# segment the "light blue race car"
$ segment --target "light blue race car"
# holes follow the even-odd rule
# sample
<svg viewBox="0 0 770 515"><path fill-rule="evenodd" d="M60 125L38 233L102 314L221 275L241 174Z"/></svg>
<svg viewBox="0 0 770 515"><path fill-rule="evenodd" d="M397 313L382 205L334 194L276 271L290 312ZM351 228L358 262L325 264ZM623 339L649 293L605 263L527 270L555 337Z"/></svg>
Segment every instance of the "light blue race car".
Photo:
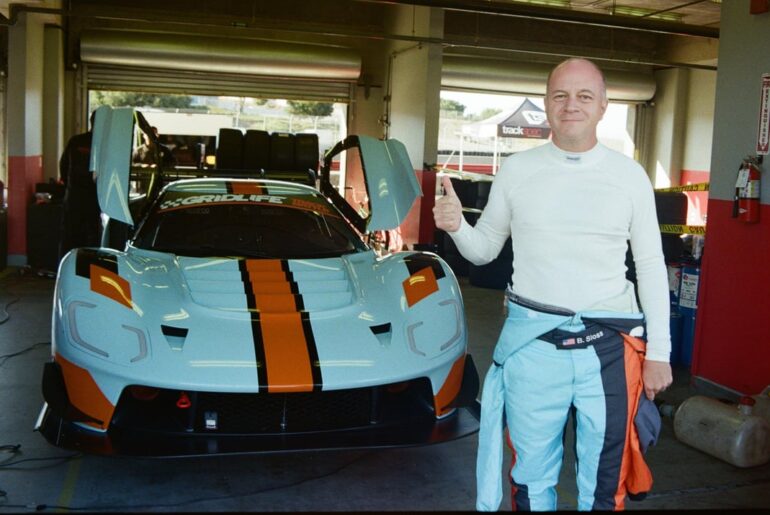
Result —
<svg viewBox="0 0 770 515"><path fill-rule="evenodd" d="M97 111L91 160L103 213L134 228L124 249L78 248L66 255L60 264L54 298L52 329L52 360L45 365L43 379L44 406L38 429L52 444L91 453L142 456L170 456L419 445L463 437L478 431L478 376L467 348L467 336L461 292L449 266L433 253L403 251L381 255L366 243L365 234L399 226L420 191L402 143L351 135L325 155L319 187L270 178L202 177L164 182L163 174L154 174L139 218L129 202L130 153L137 131L151 132L140 112L102 107ZM329 182L332 159L343 152L359 160L370 202L364 214L352 208Z"/></svg>

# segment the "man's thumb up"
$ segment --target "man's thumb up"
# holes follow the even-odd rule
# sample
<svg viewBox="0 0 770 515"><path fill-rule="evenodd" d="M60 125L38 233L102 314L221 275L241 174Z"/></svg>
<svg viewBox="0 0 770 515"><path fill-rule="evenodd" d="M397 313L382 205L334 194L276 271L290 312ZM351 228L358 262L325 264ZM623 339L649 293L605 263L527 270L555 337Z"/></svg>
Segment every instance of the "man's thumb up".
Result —
<svg viewBox="0 0 770 515"><path fill-rule="evenodd" d="M453 187L452 181L451 181L450 177L446 175L442 177L442 186L444 190L445 195L457 198L457 195Z"/></svg>
<svg viewBox="0 0 770 515"><path fill-rule="evenodd" d="M434 219L437 228L441 229L448 232L456 232L460 227L462 215L462 208L461 203L453 187L451 180L448 176L442 176L442 184L445 194L441 198L437 200L433 209Z"/></svg>

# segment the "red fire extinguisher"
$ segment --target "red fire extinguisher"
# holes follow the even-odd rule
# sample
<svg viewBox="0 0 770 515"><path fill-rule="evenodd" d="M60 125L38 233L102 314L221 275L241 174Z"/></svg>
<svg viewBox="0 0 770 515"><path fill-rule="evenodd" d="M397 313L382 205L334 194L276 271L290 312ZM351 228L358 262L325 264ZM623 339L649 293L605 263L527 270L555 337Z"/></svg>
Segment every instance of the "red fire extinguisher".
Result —
<svg viewBox="0 0 770 515"><path fill-rule="evenodd" d="M757 158L747 157L743 161L737 177L733 209L733 218L737 218L741 221L748 223L755 223L759 221L760 201L760 170L759 166L760 162Z"/></svg>

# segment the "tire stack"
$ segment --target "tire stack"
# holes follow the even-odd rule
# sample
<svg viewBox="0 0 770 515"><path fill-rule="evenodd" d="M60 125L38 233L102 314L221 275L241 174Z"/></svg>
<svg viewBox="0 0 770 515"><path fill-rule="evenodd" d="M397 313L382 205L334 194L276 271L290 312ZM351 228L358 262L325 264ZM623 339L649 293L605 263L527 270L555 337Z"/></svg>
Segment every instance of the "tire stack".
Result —
<svg viewBox="0 0 770 515"><path fill-rule="evenodd" d="M686 225L688 203L686 195L680 192L663 192L655 191L656 214L659 224ZM684 257L685 245L680 235L676 234L661 233L662 248L666 265L679 263ZM636 285L636 273L632 253L629 245L626 258L627 274L627 279Z"/></svg>
<svg viewBox="0 0 770 515"><path fill-rule="evenodd" d="M58 268L60 231L62 225L63 207L60 195L50 200L35 202L27 208L27 261L29 266L40 274L55 274ZM36 185L36 192L39 192L48 185L44 183Z"/></svg>
<svg viewBox="0 0 770 515"><path fill-rule="evenodd" d="M663 224L686 225L688 204L687 196L681 192L655 192L655 199L657 216L659 224ZM664 258L667 263L678 262L683 256L685 247L682 238L677 234L661 233Z"/></svg>
<svg viewBox="0 0 770 515"><path fill-rule="evenodd" d="M506 242L497 258L488 264L480 266L469 263L459 252L452 239L442 231L436 231L435 240L441 256L449 265L457 276L468 277L471 284L479 287L503 290L509 282L512 274L512 262L513 258L510 237ZM481 181L469 181L452 178L451 181L463 207L482 210L485 206L488 200L491 182ZM467 211L463 213L467 222L473 227L481 214Z"/></svg>
<svg viewBox="0 0 770 515"><path fill-rule="evenodd" d="M472 285L485 288L493 289L504 290L511 280L513 270L512 265L513 261L512 242L510 236L504 244L498 256L491 262L485 265L478 266L471 264L469 266L469 280ZM486 206L491 188L492 181L479 181L474 183L476 190L475 208L482 209ZM474 226L480 215L475 213L467 213L466 218L470 224Z"/></svg>
<svg viewBox="0 0 770 515"><path fill-rule="evenodd" d="M662 249L669 277L670 303L671 364L675 366L682 365L682 357L683 343L682 338L685 319L682 315L678 305L679 289L679 277L681 276L682 262L685 258L685 245L681 236L677 234L661 233ZM656 212L659 224L686 225L688 201L686 194L679 192L669 192L655 191ZM634 284L637 295L637 303L641 306L639 299L636 273L630 245L626 256L627 279Z"/></svg>
<svg viewBox="0 0 770 515"><path fill-rule="evenodd" d="M435 240L438 246L440 255L452 269L456 276L461 277L467 277L469 274L469 268L470 264L459 252L451 237L441 230L437 230L435 236ZM463 207L475 207L477 195L474 183L455 178L451 178L453 187ZM467 213L464 213L468 220Z"/></svg>

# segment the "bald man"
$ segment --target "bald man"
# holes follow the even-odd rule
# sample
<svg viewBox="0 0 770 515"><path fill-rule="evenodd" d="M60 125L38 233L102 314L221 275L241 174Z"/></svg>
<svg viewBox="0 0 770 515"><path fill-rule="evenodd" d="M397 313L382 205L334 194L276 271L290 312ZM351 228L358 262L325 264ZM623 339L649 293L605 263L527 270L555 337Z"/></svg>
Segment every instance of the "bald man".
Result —
<svg viewBox="0 0 770 515"><path fill-rule="evenodd" d="M563 434L570 412L574 412L579 510L623 509L626 496L642 496L651 486L653 480L641 454L657 437L660 421L651 400L671 383L668 285L651 183L640 164L598 143L596 128L608 106L605 81L601 70L589 60L573 58L556 65L548 77L545 106L553 138L548 144L507 157L494 179L487 205L473 228L463 219L460 203L447 176L442 179L446 194L436 202L433 214L437 227L449 233L462 255L477 266L493 261L510 235L514 258L513 276L506 292L508 313L484 384L477 468L477 509L497 510L502 498L500 479L503 438L512 449L513 463L510 474L514 509L556 510L556 488L563 456ZM625 257L629 240L635 261L641 312L632 283L626 280Z"/></svg>

